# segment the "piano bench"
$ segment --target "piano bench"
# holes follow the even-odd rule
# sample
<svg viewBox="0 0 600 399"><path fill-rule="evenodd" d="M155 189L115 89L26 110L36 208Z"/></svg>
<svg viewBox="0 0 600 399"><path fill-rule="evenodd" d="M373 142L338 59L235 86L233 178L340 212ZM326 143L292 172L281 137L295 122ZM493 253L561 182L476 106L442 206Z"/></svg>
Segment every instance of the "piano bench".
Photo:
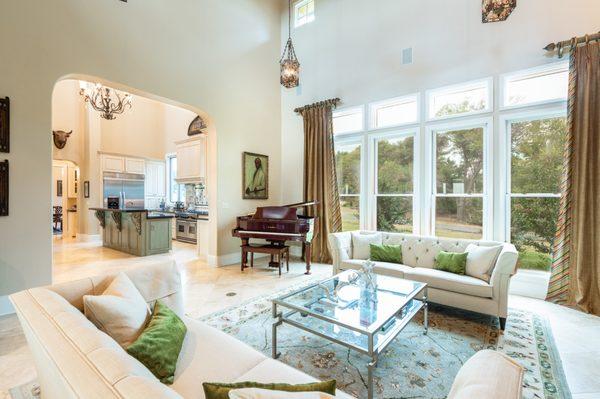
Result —
<svg viewBox="0 0 600 399"><path fill-rule="evenodd" d="M265 244L261 245L257 244L241 245L242 253L241 271L245 271L243 270L248 267L248 253L250 253L250 267L254 267L254 253L263 253L272 255L269 264L270 267L277 267L281 277L281 270L282 262L285 256L287 273L289 270L289 246L273 244ZM277 261L273 260L276 255Z"/></svg>

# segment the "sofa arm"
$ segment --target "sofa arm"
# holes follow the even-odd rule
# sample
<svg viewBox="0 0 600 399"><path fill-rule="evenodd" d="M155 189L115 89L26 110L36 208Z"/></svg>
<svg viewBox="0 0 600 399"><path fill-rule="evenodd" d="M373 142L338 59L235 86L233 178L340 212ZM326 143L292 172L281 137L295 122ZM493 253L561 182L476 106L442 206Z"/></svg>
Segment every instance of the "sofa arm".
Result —
<svg viewBox="0 0 600 399"><path fill-rule="evenodd" d="M350 232L340 232L338 233L333 233L329 234L328 238L329 248L331 252L333 261L333 275L337 274L341 271L340 268L341 262L345 260L351 259L352 247L352 240Z"/></svg>
<svg viewBox="0 0 600 399"><path fill-rule="evenodd" d="M499 317L505 318L507 314L508 293L510 280L511 276L514 275L518 258L518 252L513 244L504 244L502 249L494 266L490 281L493 290L492 294L494 299L498 300L499 310Z"/></svg>

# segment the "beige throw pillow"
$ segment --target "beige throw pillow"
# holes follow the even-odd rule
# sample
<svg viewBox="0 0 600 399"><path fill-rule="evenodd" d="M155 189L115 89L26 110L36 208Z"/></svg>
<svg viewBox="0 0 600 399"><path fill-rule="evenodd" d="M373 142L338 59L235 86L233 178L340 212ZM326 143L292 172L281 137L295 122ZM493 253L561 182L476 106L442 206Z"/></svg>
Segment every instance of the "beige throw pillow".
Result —
<svg viewBox="0 0 600 399"><path fill-rule="evenodd" d="M101 296L85 295L83 299L85 316L91 321L102 331L106 333L124 348L134 342L144 329L150 317L150 310L146 302L133 283L125 273L119 273Z"/></svg>
<svg viewBox="0 0 600 399"><path fill-rule="evenodd" d="M295 392L279 391L255 388L243 388L229 391L229 399L334 399L334 396L321 392Z"/></svg>
<svg viewBox="0 0 600 399"><path fill-rule="evenodd" d="M353 259L365 260L370 258L370 244L382 245L382 234L377 232L373 233L366 233L352 232L352 245L353 249L352 256Z"/></svg>
<svg viewBox="0 0 600 399"><path fill-rule="evenodd" d="M489 282L496 260L502 249L502 245L488 247L484 246L480 246L473 244L469 244L464 251L467 252L466 275L480 279Z"/></svg>

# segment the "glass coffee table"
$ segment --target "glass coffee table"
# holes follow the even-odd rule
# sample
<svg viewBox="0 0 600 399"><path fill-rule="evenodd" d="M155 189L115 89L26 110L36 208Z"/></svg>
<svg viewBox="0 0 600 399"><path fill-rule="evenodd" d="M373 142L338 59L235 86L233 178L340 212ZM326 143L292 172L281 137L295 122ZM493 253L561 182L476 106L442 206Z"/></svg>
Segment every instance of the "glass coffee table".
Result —
<svg viewBox="0 0 600 399"><path fill-rule="evenodd" d="M377 364L379 355L408 324L421 309L424 313L424 333L427 333L428 325L427 284L399 278L377 275L378 286L376 292L370 293L349 282L356 275L356 271L348 270L321 282L303 288L273 300L272 309L274 320L272 327L272 357L277 358L280 354L277 350L277 329L283 322L371 357L367 364L368 372L368 399L373 398L373 370Z"/></svg>

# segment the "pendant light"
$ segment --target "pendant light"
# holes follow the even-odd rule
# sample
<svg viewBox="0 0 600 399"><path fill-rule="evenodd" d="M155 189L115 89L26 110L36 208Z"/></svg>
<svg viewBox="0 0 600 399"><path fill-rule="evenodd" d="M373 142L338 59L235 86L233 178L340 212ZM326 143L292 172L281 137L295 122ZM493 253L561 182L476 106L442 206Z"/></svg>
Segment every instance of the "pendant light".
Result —
<svg viewBox="0 0 600 399"><path fill-rule="evenodd" d="M288 9L288 39L281 58L280 61L280 82L283 87L290 88L297 87L299 83L300 64L296 56L291 37L291 0L289 0Z"/></svg>

